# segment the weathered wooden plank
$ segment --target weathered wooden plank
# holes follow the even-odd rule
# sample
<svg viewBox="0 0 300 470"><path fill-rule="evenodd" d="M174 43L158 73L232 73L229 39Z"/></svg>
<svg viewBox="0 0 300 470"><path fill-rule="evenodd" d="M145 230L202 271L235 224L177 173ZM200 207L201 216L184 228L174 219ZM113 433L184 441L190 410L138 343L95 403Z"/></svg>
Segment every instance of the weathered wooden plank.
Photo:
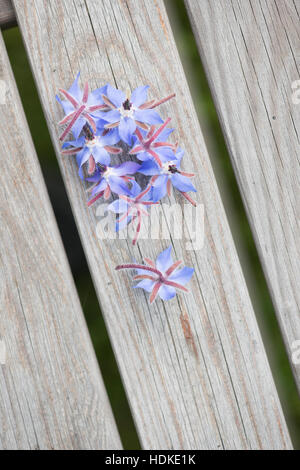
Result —
<svg viewBox="0 0 300 470"><path fill-rule="evenodd" d="M201 55L203 59L208 77L248 215L290 359L296 343L300 338L300 294L299 287L300 275L299 184L300 180L299 165L299 142L300 102L296 79L300 81L299 68L300 49L299 36L299 2L288 0L283 2L262 0L221 2L186 0L186 2ZM295 377L300 391L300 364L294 364L291 360Z"/></svg>
<svg viewBox="0 0 300 470"><path fill-rule="evenodd" d="M150 449L173 448L290 448L288 434L263 346L199 126L167 17L162 1L88 0L84 2L77 0L71 2L31 0L24 2L16 0L14 4L68 192L105 317L143 446ZM78 179L75 161L60 156L57 121L62 117L54 96L60 86L70 85L79 68L94 87L108 81L126 89L148 82L154 97L164 96L175 90L178 99L160 109L166 116L171 115L188 156L184 166L197 172L198 201L205 205L205 245L200 251L188 251L184 240L171 239L177 256L196 269L196 275L191 284L192 294L164 303L158 300L151 308L143 291L131 289L131 281L126 273L116 273L113 268L122 261L141 260L142 255L154 259L170 242L163 240L141 240L134 249L129 240L97 240L96 229L99 219L95 209L87 210L85 189ZM194 339L185 339L182 327L184 318L189 322ZM176 196L176 201L183 206L182 199ZM186 234L191 230L184 221Z"/></svg>
<svg viewBox="0 0 300 470"><path fill-rule="evenodd" d="M1 392L0 413L0 449L115 449L121 446L117 431L95 357L54 217L10 66L2 37L0 32L0 154L1 162L0 185L0 239L1 243L0 286L1 315L0 320L0 388Z"/></svg>
<svg viewBox="0 0 300 470"><path fill-rule="evenodd" d="M16 24L16 22L15 13L12 5L11 0L0 0L0 27L7 27Z"/></svg>

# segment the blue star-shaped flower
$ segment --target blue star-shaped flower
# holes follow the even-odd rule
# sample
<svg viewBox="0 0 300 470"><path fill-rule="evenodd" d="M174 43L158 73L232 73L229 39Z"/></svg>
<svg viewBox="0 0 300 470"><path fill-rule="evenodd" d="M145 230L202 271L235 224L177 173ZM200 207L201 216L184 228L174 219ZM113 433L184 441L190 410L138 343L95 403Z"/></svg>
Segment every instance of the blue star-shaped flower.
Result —
<svg viewBox="0 0 300 470"><path fill-rule="evenodd" d="M147 258L144 260L146 264L145 265L133 263L120 265L115 268L116 270L127 269L136 269L137 275L132 279L141 281L133 288L141 288L150 293L150 304L156 299L157 295L163 300L168 300L173 298L176 294L176 289L185 292L189 292L184 286L191 278L194 272L194 268L184 267L178 269L182 262L182 261L173 262L171 254L171 246L170 246L158 256L155 263L151 260Z"/></svg>
<svg viewBox="0 0 300 470"><path fill-rule="evenodd" d="M167 193L170 197L172 184L178 191L182 193L185 198L194 205L196 205L187 193L189 191L197 192L189 178L195 175L194 174L185 172L180 169L181 160L184 154L182 149L178 148L176 154L173 154L173 158L163 163L161 167L157 165L157 163L151 160L144 161L138 171L143 174L148 176L152 176L150 183L152 186L152 191L151 195L152 201L156 202L163 198Z"/></svg>

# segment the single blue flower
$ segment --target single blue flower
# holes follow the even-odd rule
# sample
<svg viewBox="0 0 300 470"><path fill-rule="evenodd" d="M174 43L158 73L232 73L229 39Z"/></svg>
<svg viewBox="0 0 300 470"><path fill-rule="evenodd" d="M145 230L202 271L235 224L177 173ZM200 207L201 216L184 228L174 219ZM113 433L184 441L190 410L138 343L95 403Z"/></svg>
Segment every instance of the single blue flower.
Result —
<svg viewBox="0 0 300 470"><path fill-rule="evenodd" d="M166 141L174 129L165 128L171 119L169 118L156 130L155 126L151 126L150 130L146 132L142 130L136 129L136 136L134 136L134 143L133 147L128 154L136 154L138 159L142 161L153 160L157 163L158 166L162 167L162 163L168 161L174 157L174 145Z"/></svg>
<svg viewBox="0 0 300 470"><path fill-rule="evenodd" d="M116 226L116 231L122 230L124 228L130 223L137 219L137 225L136 232L135 236L133 240L133 245L135 245L141 228L142 218L144 216L149 216L147 209L148 205L158 204L150 201L149 194L151 186L147 186L145 190L141 191L141 187L139 185L136 181L132 181L132 186L130 190L132 196L120 195L118 200L116 200L109 205L107 209L115 213L122 214L117 221Z"/></svg>
<svg viewBox="0 0 300 470"><path fill-rule="evenodd" d="M87 123L91 126L94 132L96 132L96 124L95 119L100 117L98 112L108 108L104 103L102 97L103 93L106 93L107 86L102 87L89 93L89 87L87 82L85 83L83 91L81 90L78 83L80 72L77 75L75 80L68 91L61 89L59 90L66 100L61 100L59 96L56 96L57 101L61 104L66 115L59 123L59 125L67 124L66 128L61 135L59 139L63 141L69 132L72 131L76 140L78 138L83 127Z"/></svg>
<svg viewBox="0 0 300 470"><path fill-rule="evenodd" d="M123 151L121 148L113 146L119 141L119 136L117 130L113 130L109 131L99 128L94 135L93 133L87 137L81 136L76 140L72 140L64 143L62 147L65 150L61 151L63 155L72 155L76 154L76 157L79 168L79 173L81 177L83 176L82 167L84 164L88 162L88 174L90 175L94 173L97 163L106 166L110 166L110 154L118 154Z"/></svg>
<svg viewBox="0 0 300 470"><path fill-rule="evenodd" d="M153 108L173 97L175 95L171 95L165 99L158 102L152 101L147 102L147 94L149 86L140 86L133 91L130 97L125 95L122 91L115 88L107 84L106 94L105 92L102 97L104 102L110 109L110 111L101 113L101 118L107 122L105 127L109 129L114 128L118 128L120 139L129 145L132 143L132 137L136 130L137 126L145 130L148 130L148 125L154 125L163 123L163 121L157 112L153 110Z"/></svg>
<svg viewBox="0 0 300 470"><path fill-rule="evenodd" d="M119 195L124 195L131 196L131 192L126 184L135 179L127 175L132 175L136 173L140 166L139 164L131 161L127 161L117 166L112 167L110 166L106 166L102 169L97 169L92 177L86 178L87 181L95 183L89 190L93 197L87 202L89 207L101 197L104 196L104 199L108 199L113 192Z"/></svg>
<svg viewBox="0 0 300 470"><path fill-rule="evenodd" d="M155 162L150 160L144 161L138 171L143 174L148 176L152 176L150 183L152 187L151 199L156 202L163 198L166 194L171 195L171 189L172 185L179 191L180 191L185 198L194 205L196 204L187 193L189 191L197 192L189 178L195 175L194 174L181 171L180 166L181 160L184 154L182 149L178 148L172 159L163 163L161 168Z"/></svg>
<svg viewBox="0 0 300 470"><path fill-rule="evenodd" d="M173 298L176 294L176 289L185 292L189 292L184 286L191 278L194 272L194 268L184 267L178 269L182 262L182 261L173 262L171 254L171 246L170 246L157 257L156 263L146 257L145 261L145 265L133 263L120 265L115 268L116 270L127 269L136 269L137 275L132 279L141 281L133 288L141 288L150 293L150 304L156 299L157 295L163 300L168 300Z"/></svg>

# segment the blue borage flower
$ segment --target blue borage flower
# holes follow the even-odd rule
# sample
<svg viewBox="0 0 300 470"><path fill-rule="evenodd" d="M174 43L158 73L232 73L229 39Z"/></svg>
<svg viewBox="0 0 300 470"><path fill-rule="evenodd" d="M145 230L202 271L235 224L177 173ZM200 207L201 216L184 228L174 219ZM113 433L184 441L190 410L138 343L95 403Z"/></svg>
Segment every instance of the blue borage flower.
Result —
<svg viewBox="0 0 300 470"><path fill-rule="evenodd" d="M181 160L185 152L179 147L171 159L164 162L161 167L155 162L150 160L143 161L138 172L148 176L152 176L150 183L152 187L151 197L154 202L156 202L163 198L166 194L171 195L171 189L172 185L179 191L180 191L185 198L195 206L196 204L187 193L189 191L197 192L189 178L191 178L195 174L185 172L180 169Z"/></svg>
<svg viewBox="0 0 300 470"><path fill-rule="evenodd" d="M102 119L108 122L105 127L108 129L118 128L120 139L129 145L132 145L132 138L137 128L140 127L145 130L148 130L148 125L154 125L163 123L162 119L157 112L152 109L175 96L172 95L158 102L153 101L146 101L149 86L141 86L137 88L132 92L131 96L127 95L120 90L116 89L110 85L107 85L106 89L106 93L103 93L102 98L104 102L111 110L101 114Z"/></svg>
<svg viewBox="0 0 300 470"><path fill-rule="evenodd" d="M90 93L88 83L86 82L82 91L78 84L80 72L77 75L75 80L68 91L61 89L58 91L67 99L62 101L58 95L56 97L57 100L62 106L66 116L59 122L59 125L67 124L66 128L60 136L60 140L63 141L71 130L76 140L78 138L85 124L89 123L95 133L96 131L96 124L95 119L100 110L107 109L107 107L103 101L102 96L106 91L107 85Z"/></svg>
<svg viewBox="0 0 300 470"><path fill-rule="evenodd" d="M62 147L65 150L61 151L63 155L72 155L76 154L76 157L79 168L79 173L82 179L83 177L82 166L88 162L88 174L90 175L95 172L97 163L106 166L110 165L110 154L118 154L122 152L122 149L113 145L119 142L118 132L115 130L108 131L103 128L99 128L95 133L87 132L87 136L81 136L76 140L72 140L64 143Z"/></svg>
<svg viewBox="0 0 300 470"><path fill-rule="evenodd" d="M91 206L97 200L103 196L107 200L110 196L112 192L119 195L124 195L131 196L131 192L127 185L127 183L135 179L127 175L132 175L136 173L140 166L138 163L129 161L117 166L103 166L100 170L98 167L93 176L85 179L88 181L94 183L92 187L88 189L93 197L88 202L88 206Z"/></svg>
<svg viewBox="0 0 300 470"><path fill-rule="evenodd" d="M86 82L82 91L78 83L80 74L78 73L74 82L68 91L59 89L65 99L56 98L63 108L65 116L59 124L67 126L59 138L64 141L68 133L73 133L74 140L65 141L61 149L63 155L76 155L80 178L94 184L88 190L93 197L88 201L88 207L102 197L107 200L112 193L118 194L120 200L111 204L108 209L120 214L116 227L117 231L136 220L137 228L133 244L135 244L140 230L142 217L147 214L147 206L156 203L166 195L170 195L172 184L190 202L195 206L195 203L186 192L196 191L189 178L194 174L183 172L180 168L183 151L176 145L167 141L174 129L166 128L171 119L169 118L164 122L154 108L174 97L175 93L159 101L153 100L147 101L148 86L140 86L131 93L126 94L108 84L91 92ZM142 162L141 166L134 162L125 162L120 165L111 165L111 155L119 154L122 149L116 146L122 140L133 147L125 151L130 155L134 155ZM152 178L146 189L142 190L133 176L137 171Z"/></svg>
<svg viewBox="0 0 300 470"><path fill-rule="evenodd" d="M135 154L139 160L144 161L150 160L154 160L160 168L162 166L162 162L168 161L172 158L174 154L173 149L174 149L174 145L166 141L174 129L167 129L166 126L171 121L169 117L157 130L155 126L151 126L150 130L147 132L136 129L136 136L134 139L134 145L128 154Z"/></svg>
<svg viewBox="0 0 300 470"><path fill-rule="evenodd" d="M156 299L157 295L163 300L168 300L173 298L176 294L176 290L187 292L189 291L185 286L192 276L194 272L194 268L184 267L178 269L182 262L182 261L173 262L171 254L171 246L170 246L158 256L155 263L151 260L147 258L144 259L145 265L135 263L118 265L115 269L117 270L128 269L135 269L137 274L132 280L141 281L133 288L141 288L150 293L150 305Z"/></svg>
<svg viewBox="0 0 300 470"><path fill-rule="evenodd" d="M148 206L152 205L157 203L151 201L149 197L149 192L151 189L151 185L147 186L145 190L141 191L141 188L137 182L132 181L132 186L130 190L132 196L119 195L119 199L111 203L106 209L115 213L122 214L119 218L116 223L116 231L122 230L124 228L130 223L137 220L137 224L135 236L133 240L133 245L135 245L141 228L142 216L149 216L147 209Z"/></svg>

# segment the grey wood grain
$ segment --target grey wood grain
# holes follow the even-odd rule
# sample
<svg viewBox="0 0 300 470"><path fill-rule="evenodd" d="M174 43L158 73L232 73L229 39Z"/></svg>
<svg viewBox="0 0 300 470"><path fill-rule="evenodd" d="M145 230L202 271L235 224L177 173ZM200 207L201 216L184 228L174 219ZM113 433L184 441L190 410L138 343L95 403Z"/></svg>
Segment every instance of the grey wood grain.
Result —
<svg viewBox="0 0 300 470"><path fill-rule="evenodd" d="M10 66L2 37L0 32L0 156L1 162L0 185L0 303L1 307L0 324L0 449L115 449L121 447L120 441L81 309L77 294L59 234Z"/></svg>
<svg viewBox="0 0 300 470"><path fill-rule="evenodd" d="M0 26L3 27L7 27L16 24L16 21L15 14L11 0L0 0Z"/></svg>
<svg viewBox="0 0 300 470"><path fill-rule="evenodd" d="M292 0L278 1L253 0L246 2L235 0L228 2L223 1L217 2L186 0L194 31L204 63L241 192L277 314L278 320L291 362L297 384L300 391L300 364L293 363L292 357L296 341L300 339L300 269L299 188L300 178L299 163L300 81L299 66L300 62L299 21L300 3Z"/></svg>
<svg viewBox="0 0 300 470"><path fill-rule="evenodd" d="M14 2L18 18L66 186L114 348L143 447L153 449L172 448L179 449L290 448L290 440L255 318L202 136L164 7L163 1L88 0L71 2L31 0ZM60 86L70 86L78 69L93 87L109 82L125 89L148 83L151 87L151 97L158 98L175 91L178 99L161 107L164 117L171 116L187 155L184 167L197 172L198 202L205 205L205 245L200 251L187 251L185 240L171 240L177 257L196 268L190 295L179 296L166 303L159 300L150 307L144 291L131 288L132 282L128 273L113 270L117 264L146 256L153 259L170 244L170 240L141 240L134 249L129 240L98 239L96 232L100 217L96 208L87 209L85 187L78 178L75 161L60 155L58 120L63 116L55 100L55 94ZM185 220L184 225L190 241L190 229ZM182 198L176 195L176 202L184 206Z"/></svg>

